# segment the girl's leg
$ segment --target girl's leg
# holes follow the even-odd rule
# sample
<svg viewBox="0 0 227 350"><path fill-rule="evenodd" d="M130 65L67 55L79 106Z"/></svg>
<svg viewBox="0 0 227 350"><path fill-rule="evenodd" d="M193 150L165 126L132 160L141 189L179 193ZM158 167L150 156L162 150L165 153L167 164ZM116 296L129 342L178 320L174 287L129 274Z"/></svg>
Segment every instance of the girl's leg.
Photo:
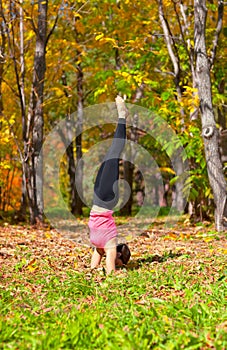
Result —
<svg viewBox="0 0 227 350"><path fill-rule="evenodd" d="M116 262L117 254L116 245L117 247L117 238L113 238L107 243L104 249L106 254L106 265L107 275L114 271L115 271Z"/></svg>
<svg viewBox="0 0 227 350"><path fill-rule="evenodd" d="M92 255L91 262L91 269L97 268L100 265L102 257L104 253L104 249L103 252L103 254L101 254L96 250L98 249L94 249L94 251Z"/></svg>
<svg viewBox="0 0 227 350"><path fill-rule="evenodd" d="M96 179L94 189L94 199L93 203L99 207L103 207L107 209L112 209L117 204L118 198L118 187L117 182L119 178L119 159L124 147L126 138L126 124L125 119L128 113L127 109L124 104L124 101L119 97L117 97L116 102L119 117L117 126L112 143L109 149L99 170Z"/></svg>
<svg viewBox="0 0 227 350"><path fill-rule="evenodd" d="M94 204L104 208L111 209L117 204L118 198L118 190L117 181L119 178L119 161L120 155L124 147L126 136L126 130L125 119L119 119L118 122L117 128L115 132L113 141L109 150L105 157L103 162L98 172L94 188Z"/></svg>
<svg viewBox="0 0 227 350"><path fill-rule="evenodd" d="M91 262L91 269L97 268L100 264L104 253L105 251L106 257L106 268L107 274L109 274L113 271L115 271L115 269L117 254L116 247L117 243L117 239L115 238L113 238L107 243L104 249L99 249L99 253L97 249L95 249L92 255Z"/></svg>

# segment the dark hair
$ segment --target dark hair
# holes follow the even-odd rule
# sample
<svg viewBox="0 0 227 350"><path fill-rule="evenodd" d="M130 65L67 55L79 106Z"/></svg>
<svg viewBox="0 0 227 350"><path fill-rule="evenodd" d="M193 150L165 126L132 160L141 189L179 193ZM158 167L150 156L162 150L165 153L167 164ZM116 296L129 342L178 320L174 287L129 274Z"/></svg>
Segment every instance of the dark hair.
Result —
<svg viewBox="0 0 227 350"><path fill-rule="evenodd" d="M130 258L131 254L130 250L127 244L118 244L117 247L117 252L121 254L119 257L125 266L127 264Z"/></svg>

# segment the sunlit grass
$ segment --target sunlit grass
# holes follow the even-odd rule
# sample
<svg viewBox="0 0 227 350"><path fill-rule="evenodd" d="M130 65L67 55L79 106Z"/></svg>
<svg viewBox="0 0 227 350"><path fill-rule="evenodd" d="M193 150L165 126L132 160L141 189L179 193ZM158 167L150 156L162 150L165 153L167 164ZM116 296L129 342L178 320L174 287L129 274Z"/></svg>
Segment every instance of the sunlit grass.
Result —
<svg viewBox="0 0 227 350"><path fill-rule="evenodd" d="M132 264L127 271L122 271L118 275L105 277L101 269L92 274L87 268L83 273L79 273L70 268L56 274L52 269L31 273L15 268L15 273L1 283L0 305L1 309L0 349L129 349L207 349L211 348L220 349L227 349L227 277L225 267L225 256L201 260L199 264L190 264L190 257L186 254L178 258L165 253L160 261L152 261L151 257L144 254L134 268Z"/></svg>

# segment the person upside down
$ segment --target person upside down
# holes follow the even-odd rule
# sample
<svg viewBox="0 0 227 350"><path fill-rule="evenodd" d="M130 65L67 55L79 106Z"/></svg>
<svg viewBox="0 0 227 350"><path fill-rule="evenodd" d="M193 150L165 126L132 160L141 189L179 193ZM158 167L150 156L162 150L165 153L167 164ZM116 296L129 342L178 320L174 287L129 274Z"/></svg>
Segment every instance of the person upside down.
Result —
<svg viewBox="0 0 227 350"><path fill-rule="evenodd" d="M99 266L104 253L106 256L106 269L108 274L116 270L116 266L121 266L126 264L130 258L130 250L126 244L117 244L117 234L118 236L116 225L112 215L113 213L113 209L117 203L119 198L118 191L119 167L119 159L124 147L126 139L126 119L128 115L128 111L124 103L124 101L119 95L115 100L118 113L118 121L113 140L111 145L100 167L95 181L94 190L93 205L91 209L89 221L88 225L90 230L90 242L95 247L91 261L91 268L93 269Z"/></svg>

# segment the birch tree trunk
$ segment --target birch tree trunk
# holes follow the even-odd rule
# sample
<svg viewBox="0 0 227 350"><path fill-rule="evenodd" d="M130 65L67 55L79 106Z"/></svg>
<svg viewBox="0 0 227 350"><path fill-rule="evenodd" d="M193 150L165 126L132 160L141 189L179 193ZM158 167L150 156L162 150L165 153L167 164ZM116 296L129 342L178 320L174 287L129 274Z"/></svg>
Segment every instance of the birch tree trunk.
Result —
<svg viewBox="0 0 227 350"><path fill-rule="evenodd" d="M209 61L207 53L205 38L206 34L206 19L207 15L206 0L194 0L194 39L196 70L196 75L197 85L200 101L200 108L202 127L202 134L204 142L205 154L207 166L209 181L213 191L215 207L215 221L216 229L219 231L223 230L226 219L226 183L222 169L222 165L218 148L218 131L216 126L212 101L210 70Z"/></svg>

